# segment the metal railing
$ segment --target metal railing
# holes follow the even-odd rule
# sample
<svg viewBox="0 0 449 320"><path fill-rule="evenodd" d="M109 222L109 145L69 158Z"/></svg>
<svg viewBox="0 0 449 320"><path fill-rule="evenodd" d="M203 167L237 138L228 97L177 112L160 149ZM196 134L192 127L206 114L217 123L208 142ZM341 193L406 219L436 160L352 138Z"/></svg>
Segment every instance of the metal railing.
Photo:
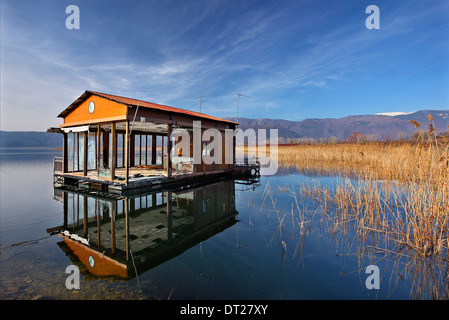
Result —
<svg viewBox="0 0 449 320"><path fill-rule="evenodd" d="M236 157L235 158L235 165L236 167L243 166L260 166L260 164L259 159L255 156L238 156Z"/></svg>

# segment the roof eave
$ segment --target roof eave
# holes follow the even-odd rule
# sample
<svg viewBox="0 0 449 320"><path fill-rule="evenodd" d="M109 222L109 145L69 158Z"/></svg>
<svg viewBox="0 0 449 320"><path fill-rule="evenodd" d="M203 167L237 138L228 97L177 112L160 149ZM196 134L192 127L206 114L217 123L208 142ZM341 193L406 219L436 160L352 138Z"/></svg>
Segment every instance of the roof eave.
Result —
<svg viewBox="0 0 449 320"><path fill-rule="evenodd" d="M71 104L63 111L57 116L60 118L64 118L70 113L85 100L92 94L90 92L86 90L84 93Z"/></svg>

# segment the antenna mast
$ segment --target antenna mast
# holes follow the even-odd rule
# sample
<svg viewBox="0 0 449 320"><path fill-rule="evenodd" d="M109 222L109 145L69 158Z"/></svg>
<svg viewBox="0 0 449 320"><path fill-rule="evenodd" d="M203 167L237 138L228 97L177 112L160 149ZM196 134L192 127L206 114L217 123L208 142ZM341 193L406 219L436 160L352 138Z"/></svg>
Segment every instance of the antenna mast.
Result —
<svg viewBox="0 0 449 320"><path fill-rule="evenodd" d="M237 107L237 122L238 124L239 114L238 116L239 112L239 97L241 96L248 97L248 98L250 97L239 93L236 95L238 96Z"/></svg>
<svg viewBox="0 0 449 320"><path fill-rule="evenodd" d="M202 98L202 92L203 80L201 81L200 96L200 107L199 111L201 114L201 110Z"/></svg>

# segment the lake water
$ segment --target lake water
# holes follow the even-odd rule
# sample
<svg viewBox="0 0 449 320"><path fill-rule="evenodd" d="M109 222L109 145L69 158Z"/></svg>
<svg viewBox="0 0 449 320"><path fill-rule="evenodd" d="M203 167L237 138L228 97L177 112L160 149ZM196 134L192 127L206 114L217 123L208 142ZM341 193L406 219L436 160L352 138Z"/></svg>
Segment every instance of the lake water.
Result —
<svg viewBox="0 0 449 320"><path fill-rule="evenodd" d="M0 299L112 299L151 300L160 299L231 300L368 299L426 299L432 296L421 283L430 283L420 278L425 272L418 273L420 266L379 252L369 253L358 247L357 237L349 231L336 228L322 217L311 201L304 199L297 203L291 193L303 182L319 181L323 185L335 183L337 177L321 176L306 176L294 170L279 170L275 176L262 177L250 185L243 181L229 180L219 181L199 188L133 195L116 199L106 199L100 196L53 188L52 157L61 155L57 150L2 149L1 157L0 240ZM376 265L380 270L379 289L367 289L366 280L372 274L366 272L369 265ZM66 282L71 273L65 269L73 264L80 270L79 289L68 289ZM66 231L67 239L49 231L60 226ZM79 243L82 238L89 239L89 246Z"/></svg>

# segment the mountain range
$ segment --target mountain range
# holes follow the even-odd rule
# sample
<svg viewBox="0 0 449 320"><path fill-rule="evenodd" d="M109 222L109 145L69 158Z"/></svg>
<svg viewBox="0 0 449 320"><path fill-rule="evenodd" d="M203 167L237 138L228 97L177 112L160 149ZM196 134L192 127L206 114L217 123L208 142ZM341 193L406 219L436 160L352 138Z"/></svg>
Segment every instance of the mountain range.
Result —
<svg viewBox="0 0 449 320"><path fill-rule="evenodd" d="M340 140L345 140L354 132L359 132L364 135L374 137L378 139L386 139L409 138L416 130L428 130L431 123L428 117L430 114L433 118L433 124L437 133L440 133L449 131L449 110L423 110L410 113L395 112L372 115L356 115L339 118L307 119L300 121L294 121L279 119L258 119L238 118L239 126L242 130L250 128L255 129L278 129L278 136L285 139L292 138L299 138L328 139L333 137ZM408 122L413 120L420 124L420 128L415 128L414 124ZM237 121L237 118L225 118L230 120Z"/></svg>
<svg viewBox="0 0 449 320"><path fill-rule="evenodd" d="M395 112L372 115L357 115L340 118L307 119L300 121L294 121L279 119L258 119L238 118L239 128L245 130L249 128L256 129L278 129L278 137L284 139L295 139L302 138L323 139L335 138L339 140L345 140L354 132L359 132L364 135L373 137L379 139L390 139L405 138L409 137L418 130L428 130L430 123L428 116L432 115L436 132L440 133L449 131L449 110L422 110L417 112L407 113ZM57 148L62 146L62 136L56 133L40 132L14 131L0 131L0 148L6 148L19 147L23 148L36 147ZM408 121L414 120L420 124L420 128L416 128L413 124ZM236 122L237 118L225 118Z"/></svg>

